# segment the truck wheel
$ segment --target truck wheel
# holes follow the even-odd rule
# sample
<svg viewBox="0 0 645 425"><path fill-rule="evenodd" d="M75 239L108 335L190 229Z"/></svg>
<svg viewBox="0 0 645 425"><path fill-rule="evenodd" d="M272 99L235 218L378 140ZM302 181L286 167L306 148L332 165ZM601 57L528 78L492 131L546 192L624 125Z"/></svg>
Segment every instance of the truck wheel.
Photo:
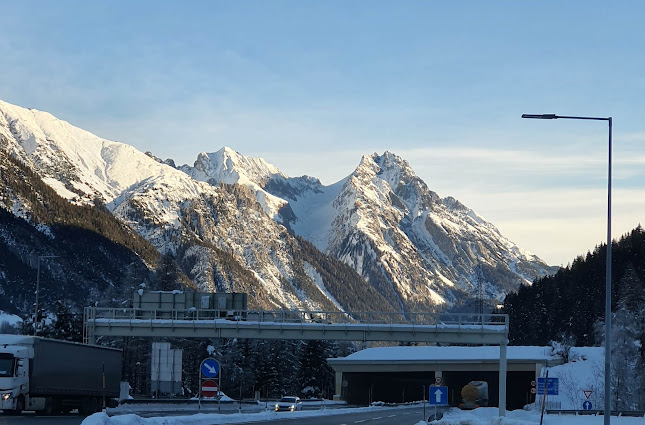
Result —
<svg viewBox="0 0 645 425"><path fill-rule="evenodd" d="M42 413L45 415L50 416L57 414L59 411L58 400L52 397L47 397L45 401L45 405L44 409Z"/></svg>

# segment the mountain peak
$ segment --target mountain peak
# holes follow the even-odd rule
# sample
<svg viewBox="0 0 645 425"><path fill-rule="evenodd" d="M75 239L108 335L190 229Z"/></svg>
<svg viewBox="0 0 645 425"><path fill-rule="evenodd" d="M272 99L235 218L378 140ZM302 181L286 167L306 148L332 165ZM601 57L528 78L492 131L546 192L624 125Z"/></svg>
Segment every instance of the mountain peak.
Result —
<svg viewBox="0 0 645 425"><path fill-rule="evenodd" d="M275 175L284 176L284 174L276 167L268 163L263 158L252 158L244 155L236 151L229 147L224 147L213 153L200 152L194 164L194 168L202 174L194 176L203 180L231 184L243 184L248 185L252 183L262 186Z"/></svg>

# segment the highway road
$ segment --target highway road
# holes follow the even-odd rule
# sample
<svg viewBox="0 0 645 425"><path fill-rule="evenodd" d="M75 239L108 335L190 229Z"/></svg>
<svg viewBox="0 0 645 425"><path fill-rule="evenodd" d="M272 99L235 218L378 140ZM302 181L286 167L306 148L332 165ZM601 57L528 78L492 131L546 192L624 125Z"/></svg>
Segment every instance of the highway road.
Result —
<svg viewBox="0 0 645 425"><path fill-rule="evenodd" d="M248 421L239 423L250 424L297 425L305 422L310 425L414 425L423 419L423 407L376 407L367 411L363 410L341 414L332 414L334 409L328 409L330 415L307 417L298 417L290 412L281 412L276 419L267 421ZM20 416L10 416L0 415L0 425L80 425L84 417L78 415L56 416L42 416L31 413L24 413ZM434 410L427 406L426 412L429 416ZM162 412L152 415L141 415L144 416L165 416ZM176 416L171 413L167 416Z"/></svg>
<svg viewBox="0 0 645 425"><path fill-rule="evenodd" d="M0 414L0 425L80 425L85 418L83 416L71 414L64 416L42 416L31 413L24 413L19 416L5 416L4 414Z"/></svg>
<svg viewBox="0 0 645 425"><path fill-rule="evenodd" d="M288 417L290 412L284 412L280 414L280 418L269 421L262 421L244 422L247 424L259 424L261 423L275 425L296 425L305 422L309 425L414 425L423 419L423 407L405 408L399 408L379 407L367 411L351 412L343 414L334 414L327 416L318 416L303 418ZM430 412L427 407L426 412Z"/></svg>

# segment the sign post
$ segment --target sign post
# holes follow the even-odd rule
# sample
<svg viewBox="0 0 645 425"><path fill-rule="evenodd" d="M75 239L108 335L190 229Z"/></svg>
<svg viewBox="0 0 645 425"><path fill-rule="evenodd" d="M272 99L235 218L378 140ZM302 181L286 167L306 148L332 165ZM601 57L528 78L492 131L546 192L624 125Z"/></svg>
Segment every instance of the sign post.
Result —
<svg viewBox="0 0 645 425"><path fill-rule="evenodd" d="M437 406L448 406L448 387L444 386L430 386L429 389L428 399L430 406L435 405L435 419L437 416Z"/></svg>
<svg viewBox="0 0 645 425"><path fill-rule="evenodd" d="M219 394L219 390L221 387L221 381L220 366L217 360L213 358L205 358L200 365L200 390L198 400L199 400L198 409L201 410L201 402L202 396L211 397ZM218 378L218 382L214 382L213 378Z"/></svg>

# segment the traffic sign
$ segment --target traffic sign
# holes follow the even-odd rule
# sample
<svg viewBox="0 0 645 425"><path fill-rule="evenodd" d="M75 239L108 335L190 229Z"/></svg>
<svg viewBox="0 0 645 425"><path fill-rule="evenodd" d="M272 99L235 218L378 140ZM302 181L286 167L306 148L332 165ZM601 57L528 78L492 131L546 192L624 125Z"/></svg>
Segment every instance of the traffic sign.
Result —
<svg viewBox="0 0 645 425"><path fill-rule="evenodd" d="M558 378L549 378L547 384L547 395L559 395L559 383ZM538 378L537 387L537 394L544 394L545 378Z"/></svg>
<svg viewBox="0 0 645 425"><path fill-rule="evenodd" d="M437 406L444 406L448 405L448 387L442 386L431 386L429 392L429 404Z"/></svg>
<svg viewBox="0 0 645 425"><path fill-rule="evenodd" d="M217 394L218 390L218 386L216 382L212 380L206 380L202 382L201 389L202 395L205 397L213 397Z"/></svg>
<svg viewBox="0 0 645 425"><path fill-rule="evenodd" d="M591 402L588 400L587 400L583 403L582 408L583 406L583 410L591 410L593 406Z"/></svg>
<svg viewBox="0 0 645 425"><path fill-rule="evenodd" d="M583 392L587 400L589 399L593 391L591 390L583 390Z"/></svg>
<svg viewBox="0 0 645 425"><path fill-rule="evenodd" d="M203 360L200 367L201 375L206 378L213 378L217 376L219 372L219 364L216 359L210 358L206 358L208 359Z"/></svg>

